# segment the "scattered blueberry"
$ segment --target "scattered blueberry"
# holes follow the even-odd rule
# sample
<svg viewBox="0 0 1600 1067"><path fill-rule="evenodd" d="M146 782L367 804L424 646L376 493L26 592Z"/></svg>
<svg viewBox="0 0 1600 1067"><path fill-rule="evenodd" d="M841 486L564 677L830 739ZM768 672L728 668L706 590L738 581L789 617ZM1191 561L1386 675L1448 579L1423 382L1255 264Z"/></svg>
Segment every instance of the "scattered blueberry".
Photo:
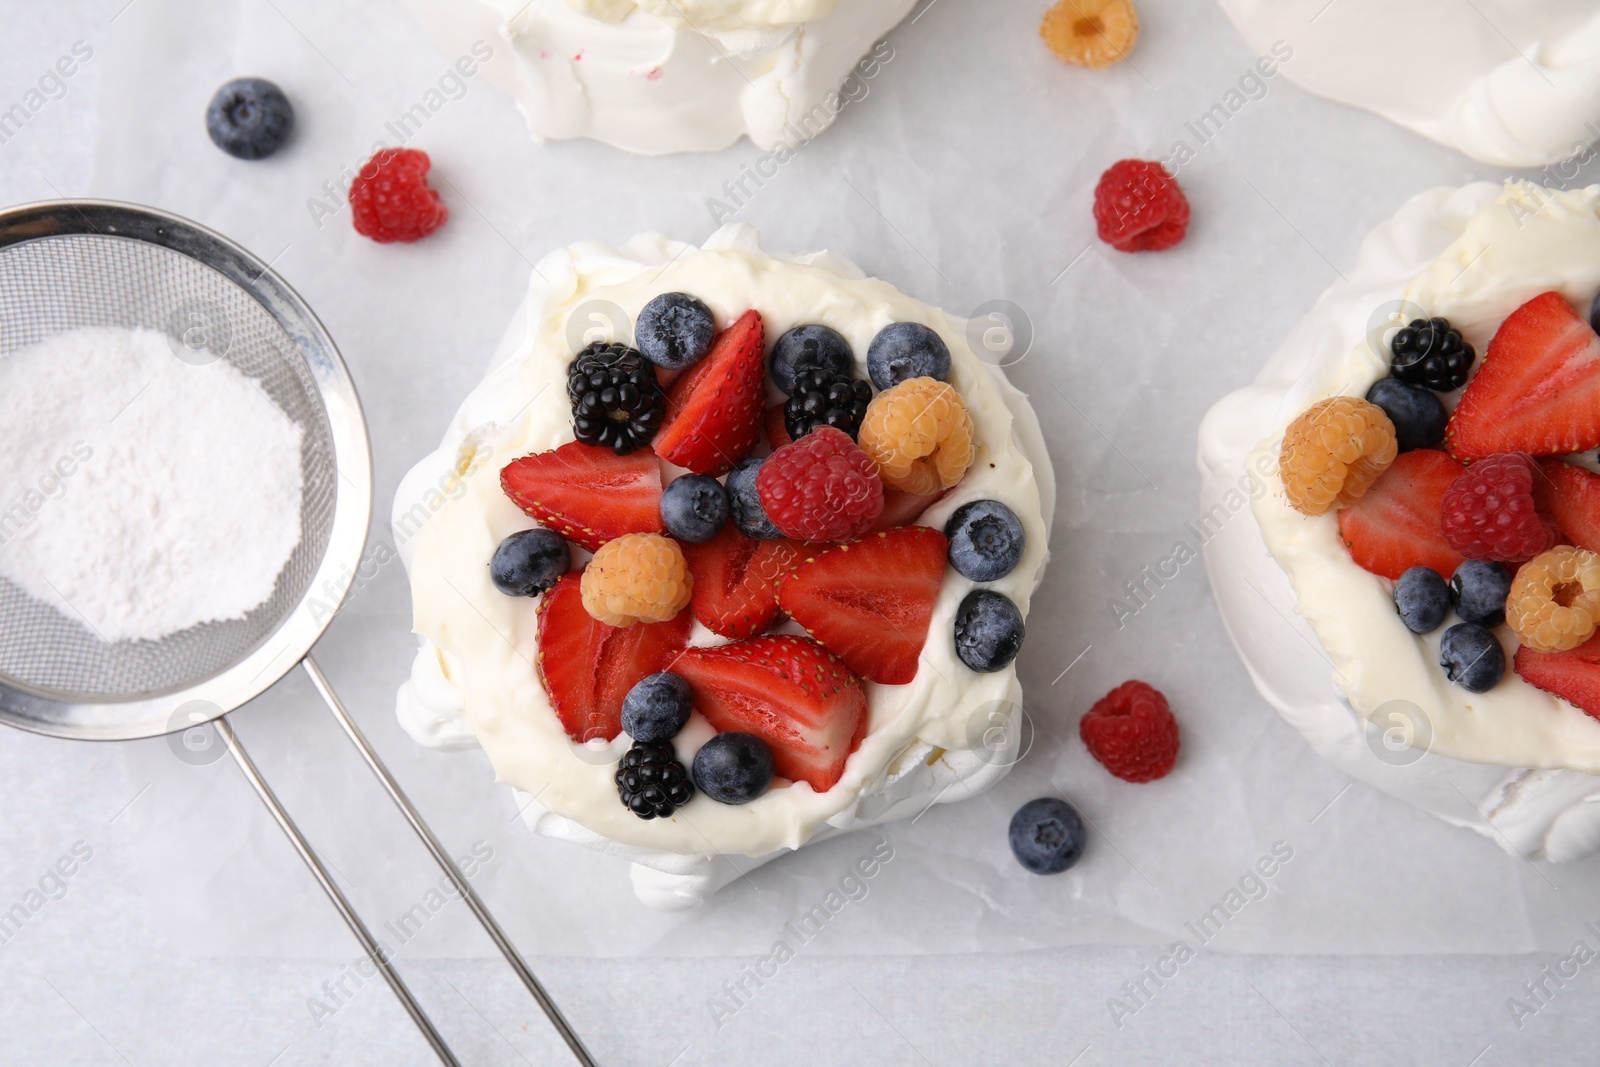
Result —
<svg viewBox="0 0 1600 1067"><path fill-rule="evenodd" d="M692 697L689 685L681 676L664 671L646 677L634 685L625 696L621 712L622 729L636 741L651 743L667 742L677 735L689 718L692 707Z"/></svg>
<svg viewBox="0 0 1600 1067"><path fill-rule="evenodd" d="M1445 630L1440 643L1440 663L1450 680L1472 692L1484 693L1496 686L1504 675L1506 667L1504 651L1497 638L1489 629L1475 623L1460 623Z"/></svg>
<svg viewBox="0 0 1600 1067"><path fill-rule="evenodd" d="M537 596L546 591L571 569L570 546L559 534L544 528L535 528L510 535L498 545L490 563L491 578L497 589L509 596Z"/></svg>
<svg viewBox="0 0 1600 1067"><path fill-rule="evenodd" d="M822 368L836 375L849 376L854 366L854 356L847 341L835 330L819 324L807 324L792 328L779 337L771 355L770 373L774 382L787 397L797 389L797 374L805 368Z"/></svg>
<svg viewBox="0 0 1600 1067"><path fill-rule="evenodd" d="M1462 620L1485 627L1496 627L1505 621L1505 608L1513 577L1508 568L1498 562L1467 560L1458 567L1450 582L1450 589L1456 612Z"/></svg>
<svg viewBox="0 0 1600 1067"><path fill-rule="evenodd" d="M1406 383L1393 378L1385 378L1376 382L1366 394L1366 399L1383 410L1388 415L1396 430L1399 451L1438 447L1443 442L1448 415L1437 395L1423 386Z"/></svg>
<svg viewBox="0 0 1600 1067"><path fill-rule="evenodd" d="M294 126L294 110L288 99L274 83L258 78L241 78L224 84L212 98L206 113L206 128L214 143L229 155L246 160L259 160L272 155L286 142Z"/></svg>
<svg viewBox="0 0 1600 1067"><path fill-rule="evenodd" d="M753 735L735 731L725 731L717 734L700 748L693 760L692 771L695 784L702 793L724 804L743 804L755 799L766 792L774 775L773 755L767 743Z"/></svg>
<svg viewBox="0 0 1600 1067"><path fill-rule="evenodd" d="M869 377L880 390L889 388L911 378L931 377L941 381L947 381L951 368L951 357L946 345L936 332L923 324L911 322L896 322L887 326L878 333L869 346L867 361Z"/></svg>
<svg viewBox="0 0 1600 1067"><path fill-rule="evenodd" d="M1003 669L1016 657L1025 636L1024 620L1018 607L1006 596L988 589L973 589L961 602L956 615L954 627L956 649L960 658L969 668L979 672L995 672Z"/></svg>
<svg viewBox="0 0 1600 1067"><path fill-rule="evenodd" d="M1008 506L996 500L978 500L961 505L946 523L945 532L950 541L949 558L952 565L960 574L975 582L997 581L1012 571L1020 560L1026 545L1026 536L1020 519Z"/></svg>
<svg viewBox="0 0 1600 1067"><path fill-rule="evenodd" d="M715 538L727 522L729 515L729 497L721 483L709 476L692 474L678 477L665 488L660 505L662 517L669 533L679 541L697 544L705 543Z"/></svg>
<svg viewBox="0 0 1600 1067"><path fill-rule="evenodd" d="M749 537L764 540L778 540L783 536L767 516L761 503L756 486L756 479L764 459L751 457L740 461L726 477L726 487L732 519L737 527Z"/></svg>
<svg viewBox="0 0 1600 1067"><path fill-rule="evenodd" d="M1043 797L1024 804L1014 815L1010 823L1008 836L1011 850L1018 861L1028 871L1041 875L1059 873L1073 866L1082 855L1087 840L1082 818L1072 805L1057 797Z"/></svg>
<svg viewBox="0 0 1600 1067"><path fill-rule="evenodd" d="M642 310L635 325L636 342L640 351L655 365L671 370L682 370L700 361L709 351L715 336L715 319L709 308L697 298L681 292L668 292L655 297Z"/></svg>
<svg viewBox="0 0 1600 1067"><path fill-rule="evenodd" d="M1393 595L1397 610L1403 622L1411 632L1418 634L1429 633L1442 624L1451 607L1451 595L1449 586L1438 572L1429 567L1415 566L1405 571L1396 583Z"/></svg>

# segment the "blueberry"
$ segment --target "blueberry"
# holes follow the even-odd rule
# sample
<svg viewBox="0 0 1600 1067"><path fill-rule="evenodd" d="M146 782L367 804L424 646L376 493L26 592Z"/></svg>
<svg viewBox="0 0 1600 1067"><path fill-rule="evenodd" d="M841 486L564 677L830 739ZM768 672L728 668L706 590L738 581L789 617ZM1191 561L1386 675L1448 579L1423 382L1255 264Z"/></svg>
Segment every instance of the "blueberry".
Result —
<svg viewBox="0 0 1600 1067"><path fill-rule="evenodd" d="M1367 392L1366 399L1383 410L1388 415L1396 430L1399 451L1438 447L1443 442L1448 413L1436 394L1423 386L1411 384L1392 378L1378 380Z"/></svg>
<svg viewBox="0 0 1600 1067"><path fill-rule="evenodd" d="M634 685L625 696L621 711L622 729L637 742L662 743L672 740L688 720L693 705L689 684L678 675L664 671L646 677Z"/></svg>
<svg viewBox="0 0 1600 1067"><path fill-rule="evenodd" d="M207 130L214 143L226 153L239 159L258 160L270 156L286 142L294 126L294 110L288 99L275 84L260 78L240 78L223 85L212 98L206 113Z"/></svg>
<svg viewBox="0 0 1600 1067"><path fill-rule="evenodd" d="M767 516L761 503L756 486L756 479L764 459L750 457L738 462L726 477L726 487L732 519L736 526L749 537L764 540L778 540L783 536Z"/></svg>
<svg viewBox="0 0 1600 1067"><path fill-rule="evenodd" d="M1475 623L1460 623L1445 630L1440 643L1440 663L1450 680L1472 692L1479 693L1487 692L1500 682L1505 673L1506 663L1503 649L1495 635L1488 629Z"/></svg>
<svg viewBox="0 0 1600 1067"><path fill-rule="evenodd" d="M1598 293L1591 304L1589 312L1589 321L1592 328L1600 333L1600 293Z"/></svg>
<svg viewBox="0 0 1600 1067"><path fill-rule="evenodd" d="M1464 621L1486 627L1498 626L1505 621L1505 608L1512 581L1512 573L1498 562L1467 560L1458 567L1450 582L1450 589L1458 616Z"/></svg>
<svg viewBox="0 0 1600 1067"><path fill-rule="evenodd" d="M1060 873L1073 866L1082 855L1086 842L1085 828L1080 815L1072 805L1057 797L1043 797L1024 804L1012 817L1008 834L1010 847L1018 862L1029 871L1040 875Z"/></svg>
<svg viewBox="0 0 1600 1067"><path fill-rule="evenodd" d="M754 735L735 731L725 731L717 734L702 746L694 757L692 772L695 783L701 792L713 799L726 804L744 804L766 793L774 775L774 762L771 750L767 743Z"/></svg>
<svg viewBox="0 0 1600 1067"><path fill-rule="evenodd" d="M1425 566L1414 566L1405 571L1396 583L1393 594L1397 610L1403 622L1411 632L1419 634L1429 633L1442 624L1451 607L1450 588L1437 571Z"/></svg>
<svg viewBox="0 0 1600 1067"><path fill-rule="evenodd" d="M936 332L923 324L911 322L897 322L884 327L869 345L867 363L869 378L882 391L911 378L931 377L941 381L947 381L951 368L951 358L948 348Z"/></svg>
<svg viewBox="0 0 1600 1067"><path fill-rule="evenodd" d="M797 387L797 376L802 369L821 368L835 375L850 376L854 366L854 356L847 341L835 330L819 324L807 324L792 328L779 337L771 354L770 373L774 382L786 396L793 395Z"/></svg>
<svg viewBox="0 0 1600 1067"><path fill-rule="evenodd" d="M662 517L669 533L681 542L700 544L714 539L727 522L729 515L729 500L727 492L717 480L709 476L692 474L679 477L669 484L663 494L660 506Z"/></svg>
<svg viewBox="0 0 1600 1067"><path fill-rule="evenodd" d="M491 578L497 589L509 596L537 596L546 591L571 569L571 558L569 544L556 532L543 528L535 528L510 535L498 545L490 563Z"/></svg>
<svg viewBox="0 0 1600 1067"><path fill-rule="evenodd" d="M668 370L682 370L700 361L709 351L715 335L715 319L709 308L697 298L681 292L668 292L655 297L640 312L635 327L637 348L653 363Z"/></svg>
<svg viewBox="0 0 1600 1067"><path fill-rule="evenodd" d="M1020 560L1026 545L1026 536L1020 519L1008 506L996 500L978 500L961 505L946 523L945 534L950 539L949 556L951 564L959 573L975 582L996 581L1012 571Z"/></svg>
<svg viewBox="0 0 1600 1067"><path fill-rule="evenodd" d="M973 589L961 602L956 615L954 629L956 649L961 660L975 672L992 672L1002 670L1016 657L1025 636L1024 620L1018 607L1006 596L988 589Z"/></svg>

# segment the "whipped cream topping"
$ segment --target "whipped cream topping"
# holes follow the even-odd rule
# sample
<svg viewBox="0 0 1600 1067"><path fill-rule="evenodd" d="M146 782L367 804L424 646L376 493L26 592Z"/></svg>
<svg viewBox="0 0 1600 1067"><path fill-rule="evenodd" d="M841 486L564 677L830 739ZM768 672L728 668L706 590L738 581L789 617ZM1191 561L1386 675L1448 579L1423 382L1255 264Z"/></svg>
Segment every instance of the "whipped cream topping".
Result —
<svg viewBox="0 0 1600 1067"><path fill-rule="evenodd" d="M638 10L672 24L704 30L710 28L722 30L753 27L786 26L818 20L832 13L841 0L566 0L578 12L610 22L619 22Z"/></svg>

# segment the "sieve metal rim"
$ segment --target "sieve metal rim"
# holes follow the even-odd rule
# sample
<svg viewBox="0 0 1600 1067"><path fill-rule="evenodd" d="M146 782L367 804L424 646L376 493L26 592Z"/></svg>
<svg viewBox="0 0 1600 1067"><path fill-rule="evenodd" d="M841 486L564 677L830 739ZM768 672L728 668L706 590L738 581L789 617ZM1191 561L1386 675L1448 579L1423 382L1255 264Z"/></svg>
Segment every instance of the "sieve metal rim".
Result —
<svg viewBox="0 0 1600 1067"><path fill-rule="evenodd" d="M124 238L172 250L218 272L258 303L291 339L323 405L336 473L332 520L326 549L301 599L248 655L215 675L175 691L136 700L78 702L41 692L0 674L0 723L39 734L82 740L126 740L157 736L202 724L239 707L272 686L304 658L331 622L353 584L365 547L373 507L372 460L365 419L352 379L330 335L309 306L269 265L233 241L191 220L154 208L111 200L73 199L34 202L0 210L0 250L31 240L78 235ZM173 713L187 704L191 710L180 719Z"/></svg>

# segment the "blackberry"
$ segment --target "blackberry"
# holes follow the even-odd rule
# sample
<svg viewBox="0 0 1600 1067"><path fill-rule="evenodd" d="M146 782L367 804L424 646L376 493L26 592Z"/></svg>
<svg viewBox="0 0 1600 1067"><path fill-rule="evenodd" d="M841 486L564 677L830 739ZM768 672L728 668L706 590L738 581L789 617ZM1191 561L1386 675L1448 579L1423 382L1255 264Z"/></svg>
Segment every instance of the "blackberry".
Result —
<svg viewBox="0 0 1600 1067"><path fill-rule="evenodd" d="M656 378L654 365L635 349L619 343L595 342L579 352L568 370L568 392L573 410L575 435L582 443L611 448L617 455L625 455L649 444L663 422L666 400Z"/></svg>
<svg viewBox="0 0 1600 1067"><path fill-rule="evenodd" d="M1406 382L1424 386L1436 392L1450 392L1465 386L1475 358L1475 351L1444 318L1435 317L1430 319L1416 319L1396 333L1391 343L1392 353L1391 369L1394 377Z"/></svg>
<svg viewBox="0 0 1600 1067"><path fill-rule="evenodd" d="M796 389L785 404L784 413L785 427L794 441L823 426L834 426L855 440L873 394L869 383L821 367L812 366L803 368L795 374Z"/></svg>
<svg viewBox="0 0 1600 1067"><path fill-rule="evenodd" d="M622 804L642 819L667 818L693 798L694 787L688 772L676 759L672 743L654 743L636 742L622 758L616 777Z"/></svg>

